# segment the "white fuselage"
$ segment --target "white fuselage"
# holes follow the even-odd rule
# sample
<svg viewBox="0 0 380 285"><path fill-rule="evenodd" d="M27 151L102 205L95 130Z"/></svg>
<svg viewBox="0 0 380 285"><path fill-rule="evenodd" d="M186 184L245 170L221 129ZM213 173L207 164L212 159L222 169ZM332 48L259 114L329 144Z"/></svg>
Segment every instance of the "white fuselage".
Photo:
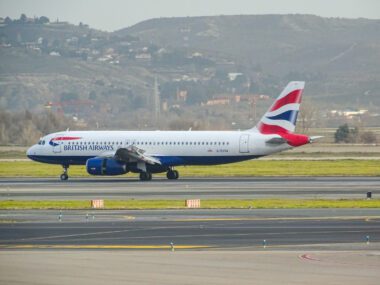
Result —
<svg viewBox="0 0 380 285"><path fill-rule="evenodd" d="M288 144L278 145L267 145L266 141L279 135L265 135L252 131L70 131L50 134L42 138L39 144L32 146L27 153L30 158L37 161L64 165L77 164L85 164L87 159L115 153L117 149L134 145L140 149L144 150L146 155L158 158L168 165L186 165L219 164L250 159L271 154L291 148ZM66 140L61 140L62 136Z"/></svg>

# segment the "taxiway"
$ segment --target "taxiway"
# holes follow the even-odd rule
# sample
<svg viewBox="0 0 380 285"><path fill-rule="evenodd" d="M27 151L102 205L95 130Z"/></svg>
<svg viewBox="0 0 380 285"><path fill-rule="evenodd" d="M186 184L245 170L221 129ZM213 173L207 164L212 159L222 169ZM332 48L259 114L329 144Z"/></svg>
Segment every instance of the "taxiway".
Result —
<svg viewBox="0 0 380 285"><path fill-rule="evenodd" d="M103 199L188 199L192 198L209 199L244 199L267 198L321 198L334 199L365 198L366 192L371 192L375 198L380 192L380 179L375 177L267 177L237 177L233 178L182 178L175 181L159 178L146 182L142 182L135 179L117 178L72 178L68 181L61 182L56 178L0 178L0 200L16 199L23 200L56 200Z"/></svg>

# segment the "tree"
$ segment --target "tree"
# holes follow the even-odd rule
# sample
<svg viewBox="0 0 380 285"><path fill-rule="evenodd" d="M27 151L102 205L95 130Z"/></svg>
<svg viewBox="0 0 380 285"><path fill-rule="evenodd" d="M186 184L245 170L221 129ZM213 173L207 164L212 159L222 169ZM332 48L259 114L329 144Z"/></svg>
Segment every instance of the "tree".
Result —
<svg viewBox="0 0 380 285"><path fill-rule="evenodd" d="M27 19L26 15L25 14L21 14L20 18L20 22L23 24L24 23L26 23Z"/></svg>
<svg viewBox="0 0 380 285"><path fill-rule="evenodd" d="M360 135L360 139L361 141L362 142L366 144L372 144L377 143L377 138L374 132L368 131L364 132Z"/></svg>
<svg viewBox="0 0 380 285"><path fill-rule="evenodd" d="M4 23L8 25L11 24L12 24L13 21L12 20L10 17L6 17L4 21Z"/></svg>
<svg viewBox="0 0 380 285"><path fill-rule="evenodd" d="M351 128L346 124L340 126L339 127L335 133L335 142L338 143L342 142L347 143L357 143L360 141L362 141L361 135L360 128L356 126L356 127Z"/></svg>
<svg viewBox="0 0 380 285"><path fill-rule="evenodd" d="M336 132L335 133L335 142L338 143L343 142L347 143L349 142L350 130L348 124L344 124L344 125L339 126Z"/></svg>
<svg viewBox="0 0 380 285"><path fill-rule="evenodd" d="M60 96L61 101L72 101L77 100L79 99L79 95L77 93L73 92L62 92Z"/></svg>
<svg viewBox="0 0 380 285"><path fill-rule="evenodd" d="M45 16L42 16L38 19L38 23L41 24L45 24L50 22L49 18Z"/></svg>
<svg viewBox="0 0 380 285"><path fill-rule="evenodd" d="M298 116L298 121L299 119L301 133L307 133L312 126L313 123L317 112L317 110L315 106L312 102L306 101L302 104L300 112Z"/></svg>

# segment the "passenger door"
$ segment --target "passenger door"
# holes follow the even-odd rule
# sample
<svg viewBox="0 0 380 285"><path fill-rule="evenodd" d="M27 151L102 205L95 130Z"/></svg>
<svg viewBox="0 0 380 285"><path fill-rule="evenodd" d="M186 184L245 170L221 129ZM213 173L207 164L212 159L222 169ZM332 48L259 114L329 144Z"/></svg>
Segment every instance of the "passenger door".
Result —
<svg viewBox="0 0 380 285"><path fill-rule="evenodd" d="M239 152L242 153L249 153L249 134L242 134L240 137L239 148Z"/></svg>

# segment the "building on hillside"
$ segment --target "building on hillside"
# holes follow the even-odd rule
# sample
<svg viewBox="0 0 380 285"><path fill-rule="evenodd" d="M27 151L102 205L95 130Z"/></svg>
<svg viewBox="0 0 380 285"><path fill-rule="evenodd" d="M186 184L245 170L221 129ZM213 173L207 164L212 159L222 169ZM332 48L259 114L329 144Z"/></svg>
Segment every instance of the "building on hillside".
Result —
<svg viewBox="0 0 380 285"><path fill-rule="evenodd" d="M358 110L332 110L330 111L330 115L334 117L344 117L348 119L353 119L353 118L367 114L368 114L369 111L366 109L360 109Z"/></svg>
<svg viewBox="0 0 380 285"><path fill-rule="evenodd" d="M179 101L186 102L187 101L188 91L186 90L177 90L177 95L176 93L177 101Z"/></svg>
<svg viewBox="0 0 380 285"><path fill-rule="evenodd" d="M217 99L213 99L209 100L204 104L203 105L211 106L220 105L229 105L230 103L230 99L228 98L215 98Z"/></svg>

